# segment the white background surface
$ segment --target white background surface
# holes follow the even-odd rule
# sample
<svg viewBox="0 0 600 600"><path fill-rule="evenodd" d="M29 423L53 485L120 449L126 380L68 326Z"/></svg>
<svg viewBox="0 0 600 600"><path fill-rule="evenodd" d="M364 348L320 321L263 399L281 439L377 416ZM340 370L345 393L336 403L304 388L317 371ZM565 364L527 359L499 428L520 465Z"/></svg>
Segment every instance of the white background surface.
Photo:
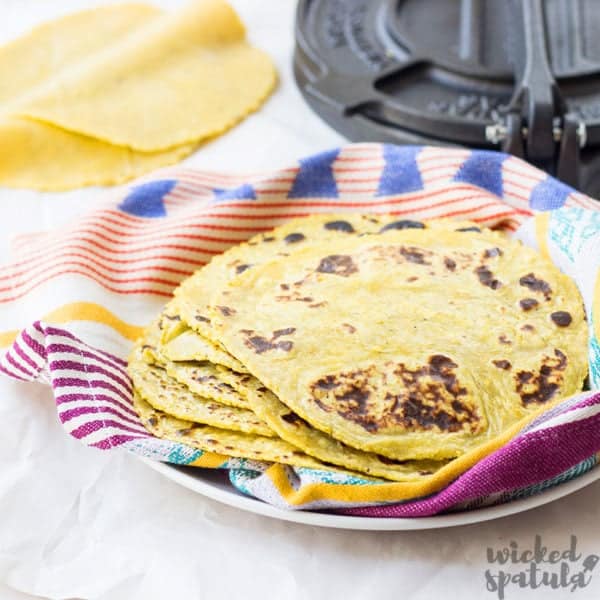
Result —
<svg viewBox="0 0 600 600"><path fill-rule="evenodd" d="M497 521L440 531L389 533L335 531L279 522L224 506L176 486L128 455L91 450L65 435L57 420L50 391L41 386L0 380L0 600L27 600L33 597L121 600L187 598L391 599L473 599L498 598L485 589L486 547L500 549L514 539L522 548L531 547L536 533L550 549L566 549L571 534L577 535L579 552L600 554L600 482L545 507ZM279 167L298 157L339 144L343 140L309 111L294 86L291 70L294 1L290 0L233 0L254 41L275 58L281 78L279 89L263 109L229 133L201 149L186 163L220 170L243 171ZM92 188L58 195L0 189L0 260L7 260L8 238L12 233L52 228L89 209L104 191ZM103 2L84 0L0 0L0 42L12 38L43 20ZM600 569L598 565L587 588L574 591L507 588L506 598L592 599L600 597ZM164 7L178 7L183 1L155 2Z"/></svg>

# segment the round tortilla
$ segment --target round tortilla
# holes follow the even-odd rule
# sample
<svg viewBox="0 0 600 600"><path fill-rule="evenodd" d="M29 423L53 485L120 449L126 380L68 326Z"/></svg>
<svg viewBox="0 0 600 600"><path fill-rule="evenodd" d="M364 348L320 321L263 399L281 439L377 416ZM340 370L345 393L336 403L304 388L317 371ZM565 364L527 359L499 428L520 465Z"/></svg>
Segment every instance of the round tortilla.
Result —
<svg viewBox="0 0 600 600"><path fill-rule="evenodd" d="M453 230L436 227L384 230L380 234L322 241L242 272L213 297L208 316L221 344L290 409L316 428L353 447L398 460L453 458L497 435L529 413L580 390L587 372L586 340L587 331L581 298L574 283L535 251L492 231L470 231L468 226L453 223Z"/></svg>

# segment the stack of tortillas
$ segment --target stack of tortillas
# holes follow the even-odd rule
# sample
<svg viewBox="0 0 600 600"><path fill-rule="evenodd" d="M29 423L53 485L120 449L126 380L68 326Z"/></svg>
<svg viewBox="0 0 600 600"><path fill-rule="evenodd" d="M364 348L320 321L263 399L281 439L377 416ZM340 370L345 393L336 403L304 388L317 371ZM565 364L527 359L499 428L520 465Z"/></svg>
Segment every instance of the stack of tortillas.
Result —
<svg viewBox="0 0 600 600"><path fill-rule="evenodd" d="M51 190L65 189L84 185L118 183L155 168L175 162L193 151L200 142L220 134L257 109L274 87L276 77L272 62L266 54L246 43L244 26L231 7L221 0L195 0L180 12L164 13L155 7L141 3L116 5L81 12L44 25L0 49L0 185Z"/></svg>
<svg viewBox="0 0 600 600"><path fill-rule="evenodd" d="M503 234L452 220L419 222L378 215L320 215L290 222L217 256L178 288L173 299L135 347L129 368L134 385L134 403L146 428L155 435L219 454L324 469L340 469L396 481L413 481L427 477L449 461L502 434L520 420L581 389L587 373L585 316L577 286L548 260Z"/></svg>

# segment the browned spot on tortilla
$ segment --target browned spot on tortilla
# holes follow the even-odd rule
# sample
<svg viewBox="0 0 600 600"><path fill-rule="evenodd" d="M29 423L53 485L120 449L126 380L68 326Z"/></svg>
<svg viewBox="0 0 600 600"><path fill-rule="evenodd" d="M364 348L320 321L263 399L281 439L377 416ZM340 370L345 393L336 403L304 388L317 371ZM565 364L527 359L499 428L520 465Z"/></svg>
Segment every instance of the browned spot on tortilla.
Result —
<svg viewBox="0 0 600 600"><path fill-rule="evenodd" d="M328 303L325 301L323 301L318 303L308 304L309 308L317 308L325 306Z"/></svg>
<svg viewBox="0 0 600 600"><path fill-rule="evenodd" d="M292 293L284 295L275 296L275 300L279 302L297 302L310 303L314 301L314 298L307 296L301 296L297 290L294 290Z"/></svg>
<svg viewBox="0 0 600 600"><path fill-rule="evenodd" d="M211 322L209 321L211 320L204 316L199 314L195 314L194 316L195 320L199 321L200 322Z"/></svg>
<svg viewBox="0 0 600 600"><path fill-rule="evenodd" d="M375 365L366 368L326 375L313 382L310 388L312 398L321 409L328 412L334 411L346 420L356 423L370 433L399 425L408 430L426 430L435 429L452 432L466 429L471 432L478 431L480 418L475 407L464 400L467 390L459 381L455 371L458 365L445 355L431 355L427 364L412 370L402 363L388 363L396 379L396 384L383 381L382 374Z"/></svg>
<svg viewBox="0 0 600 600"><path fill-rule="evenodd" d="M572 318L570 313L566 311L555 311L550 316L551 320L559 327L566 327L570 325L572 321Z"/></svg>
<svg viewBox="0 0 600 600"><path fill-rule="evenodd" d="M418 277L416 276L412 276L408 278L407 277L407 282L413 282L418 280Z"/></svg>
<svg viewBox="0 0 600 600"><path fill-rule="evenodd" d="M216 377L212 375L205 375L201 376L197 375L192 375L192 379L199 383L205 383L211 381L216 381Z"/></svg>
<svg viewBox="0 0 600 600"><path fill-rule="evenodd" d="M450 271L455 271L456 267L456 262L452 259L448 257L444 257L444 264L446 268Z"/></svg>
<svg viewBox="0 0 600 600"><path fill-rule="evenodd" d="M265 242L271 242L275 240L276 238L273 236L263 236L262 241Z"/></svg>
<svg viewBox="0 0 600 600"><path fill-rule="evenodd" d="M251 267L253 265L247 264L240 264L235 267L235 270L236 274L240 274L242 273Z"/></svg>
<svg viewBox="0 0 600 600"><path fill-rule="evenodd" d="M519 279L519 284L535 292L542 292L546 300L550 300L551 296L552 290L549 284L545 281L541 279L537 278L533 272L523 276Z"/></svg>
<svg viewBox="0 0 600 600"><path fill-rule="evenodd" d="M236 310L230 307L224 306L218 306L216 307L224 316L228 317L236 314Z"/></svg>
<svg viewBox="0 0 600 600"><path fill-rule="evenodd" d="M531 332L535 331L535 327L533 325L529 324L525 324L520 328L522 331Z"/></svg>
<svg viewBox="0 0 600 600"><path fill-rule="evenodd" d="M347 277L354 273L358 272L358 269L350 256L346 255L329 255L321 260L317 268L317 272L337 275Z"/></svg>
<svg viewBox="0 0 600 600"><path fill-rule="evenodd" d="M283 283L281 284L280 285L281 289L285 291L288 291L290 288L289 284Z"/></svg>
<svg viewBox="0 0 600 600"><path fill-rule="evenodd" d="M487 266L481 265L475 269L475 273L478 277L481 284L494 290L499 288L503 285L499 280L495 278L492 272Z"/></svg>
<svg viewBox="0 0 600 600"><path fill-rule="evenodd" d="M179 315L174 315L164 314L163 317L168 320L176 322L179 322L181 319Z"/></svg>
<svg viewBox="0 0 600 600"><path fill-rule="evenodd" d="M177 434L181 436L185 436L190 434L195 430L204 428L204 425L196 423L194 423L189 426L189 427L177 430ZM215 440L208 440L209 443L217 443L213 441Z"/></svg>
<svg viewBox="0 0 600 600"><path fill-rule="evenodd" d="M504 359L500 359L498 360L494 360L492 361L495 366L503 370L510 370L512 366L510 362L510 361Z"/></svg>
<svg viewBox="0 0 600 600"><path fill-rule="evenodd" d="M304 234L297 232L299 233L291 233L286 236L285 236L283 241L287 244L292 244L297 243L306 239Z"/></svg>
<svg viewBox="0 0 600 600"><path fill-rule="evenodd" d="M497 247L493 247L495 248L486 249L484 253L484 257L487 258L491 258L503 255L503 251L499 248Z"/></svg>
<svg viewBox="0 0 600 600"><path fill-rule="evenodd" d="M297 413L290 412L281 416L281 419L288 423L296 426L299 425L307 425L306 421L296 414Z"/></svg>
<svg viewBox="0 0 600 600"><path fill-rule="evenodd" d="M273 332L273 339L275 339L279 337L293 334L296 330L296 328L292 327L288 327L288 328L277 330Z"/></svg>
<svg viewBox="0 0 600 600"><path fill-rule="evenodd" d="M356 332L356 328L352 325L347 323L343 323L342 326L348 333L353 334Z"/></svg>
<svg viewBox="0 0 600 600"><path fill-rule="evenodd" d="M156 426L158 422L157 418L153 416L147 419L147 424L151 426L152 427Z"/></svg>
<svg viewBox="0 0 600 600"><path fill-rule="evenodd" d="M255 335L254 330L240 330L245 336L244 344L256 353L261 354L268 351L277 349L289 352L293 347L293 342L288 340L279 340L277 339L283 336L292 335L296 330L294 327L273 331L272 337L268 340L265 336Z"/></svg>
<svg viewBox="0 0 600 600"><path fill-rule="evenodd" d="M512 341L508 339L506 335L505 334L501 334L498 338L498 341L502 344L508 345L512 344Z"/></svg>
<svg viewBox="0 0 600 600"><path fill-rule="evenodd" d="M425 251L419 248L411 246L412 247L405 247L401 246L399 250L400 254L409 262L422 265L430 265L431 263L425 260L426 254L430 255L431 253Z"/></svg>
<svg viewBox="0 0 600 600"><path fill-rule="evenodd" d="M516 387L516 391L521 398L522 403L526 406L532 403L544 403L554 397L563 382L563 373L567 366L567 357L558 349L554 349L554 357L546 356L543 357L539 371L520 371L515 374Z"/></svg>
<svg viewBox="0 0 600 600"><path fill-rule="evenodd" d="M335 221L331 221L324 224L324 229L329 230L342 232L349 233L354 233L355 231L352 225L348 221L340 220Z"/></svg>
<svg viewBox="0 0 600 600"><path fill-rule="evenodd" d="M539 305L539 303L536 299L530 298L524 298L519 301L519 304L522 310L527 312L535 308Z"/></svg>

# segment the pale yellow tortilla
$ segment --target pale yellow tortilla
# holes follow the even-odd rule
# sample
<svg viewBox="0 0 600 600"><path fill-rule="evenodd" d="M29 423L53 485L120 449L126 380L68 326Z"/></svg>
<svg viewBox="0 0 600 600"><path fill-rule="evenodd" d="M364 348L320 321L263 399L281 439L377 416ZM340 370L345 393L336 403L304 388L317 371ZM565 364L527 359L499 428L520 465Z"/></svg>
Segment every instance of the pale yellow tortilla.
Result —
<svg viewBox="0 0 600 600"><path fill-rule="evenodd" d="M165 13L153 6L141 4L122 4L83 11L42 25L0 49L0 185L51 191L69 189L85 185L103 185L120 183L162 166L173 164L192 152L201 142L220 134L259 107L275 85L276 76L270 58L245 42L245 30L232 8L220 0L195 0L181 11Z"/></svg>
<svg viewBox="0 0 600 600"><path fill-rule="evenodd" d="M115 146L87 137L71 133L53 126L23 118L10 117L0 121L0 185L13 188L25 188L43 191L61 191L89 185L107 185L121 183L137 177L151 170L176 163L193 151L194 145L184 145L165 152L149 153L137 152L125 147Z"/></svg>
<svg viewBox="0 0 600 600"><path fill-rule="evenodd" d="M20 108L18 113L114 144L146 152L155 152L208 138L223 132L259 106L274 87L275 73L272 62L266 54L246 43L244 26L230 6L221 0L195 0L179 11L170 12L142 27L133 33L50 80Z"/></svg>
<svg viewBox="0 0 600 600"><path fill-rule="evenodd" d="M245 270L213 297L209 317L221 343L288 408L315 427L350 446L398 460L453 458L495 437L545 404L580 391L587 372L586 342L587 331L581 298L574 282L530 248L492 232L441 231L428 227L332 241L297 249L291 255Z"/></svg>

